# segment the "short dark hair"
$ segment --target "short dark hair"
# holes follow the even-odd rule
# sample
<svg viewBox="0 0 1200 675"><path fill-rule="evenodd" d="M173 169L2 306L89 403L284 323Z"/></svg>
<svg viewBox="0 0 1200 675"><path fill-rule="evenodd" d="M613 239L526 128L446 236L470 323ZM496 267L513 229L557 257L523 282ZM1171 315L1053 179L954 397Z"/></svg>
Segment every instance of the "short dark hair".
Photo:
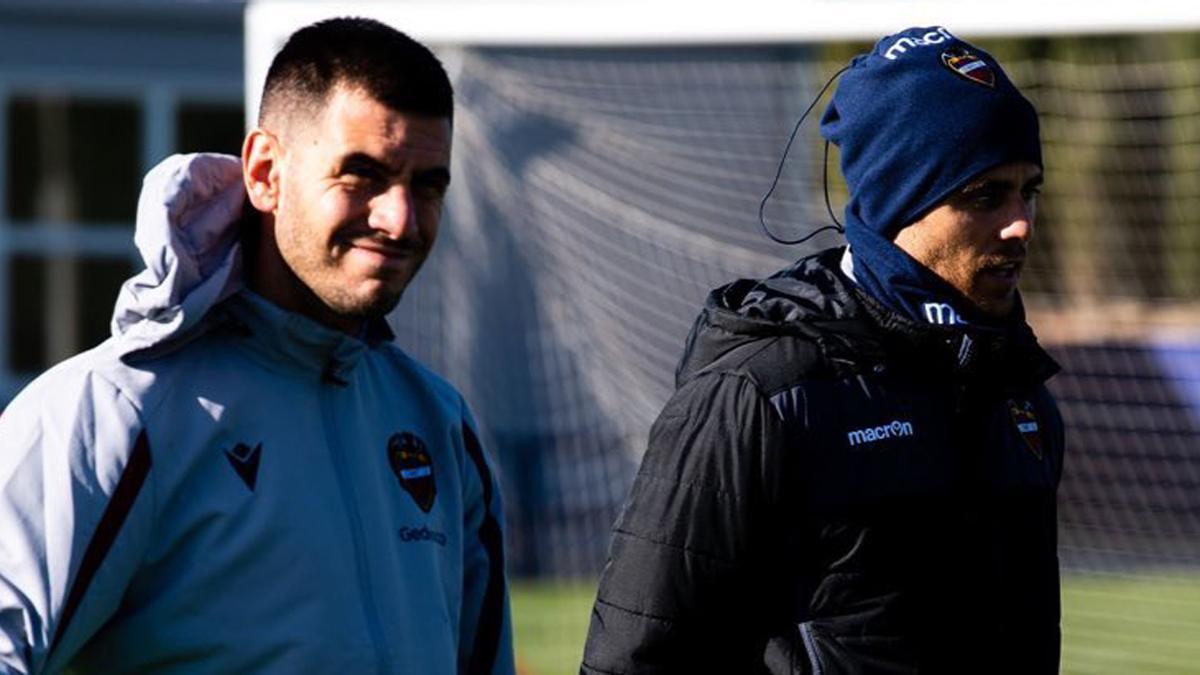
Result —
<svg viewBox="0 0 1200 675"><path fill-rule="evenodd" d="M314 23L293 33L272 62L267 75L259 112L260 125L271 115L318 110L336 86L359 88L392 110L420 116L451 119L453 114L453 90L443 66L428 48L401 32L378 21L364 18L335 18Z"/></svg>

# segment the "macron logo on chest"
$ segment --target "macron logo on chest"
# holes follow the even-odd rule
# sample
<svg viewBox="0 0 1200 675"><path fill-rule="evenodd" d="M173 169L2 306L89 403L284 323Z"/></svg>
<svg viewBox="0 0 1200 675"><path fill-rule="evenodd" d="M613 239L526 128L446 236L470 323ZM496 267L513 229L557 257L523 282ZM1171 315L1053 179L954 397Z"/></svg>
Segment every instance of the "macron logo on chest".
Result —
<svg viewBox="0 0 1200 675"><path fill-rule="evenodd" d="M234 448L224 450L225 454L231 465L250 491L254 492L256 487L257 473L259 468L262 446L260 442L252 448L244 443L238 443Z"/></svg>
<svg viewBox="0 0 1200 675"><path fill-rule="evenodd" d="M894 420L888 424L849 431L847 434L848 442L851 447L868 444L895 438L915 436L914 426L908 421Z"/></svg>
<svg viewBox="0 0 1200 675"><path fill-rule="evenodd" d="M965 325L966 323L961 317L949 304L933 302L927 302L922 304L922 309L928 322L937 325Z"/></svg>

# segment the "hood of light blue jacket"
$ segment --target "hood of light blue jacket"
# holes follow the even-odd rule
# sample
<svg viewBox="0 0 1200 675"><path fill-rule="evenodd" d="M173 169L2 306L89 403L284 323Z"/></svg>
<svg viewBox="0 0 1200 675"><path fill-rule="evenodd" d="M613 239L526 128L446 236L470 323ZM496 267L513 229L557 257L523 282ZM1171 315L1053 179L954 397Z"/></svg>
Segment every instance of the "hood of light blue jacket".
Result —
<svg viewBox="0 0 1200 675"><path fill-rule="evenodd" d="M146 175L138 204L135 243L147 268L122 285L110 325L124 355L168 344L194 330L213 307L242 288L243 282L239 225L246 197L240 161L233 156L213 154L171 155Z"/></svg>

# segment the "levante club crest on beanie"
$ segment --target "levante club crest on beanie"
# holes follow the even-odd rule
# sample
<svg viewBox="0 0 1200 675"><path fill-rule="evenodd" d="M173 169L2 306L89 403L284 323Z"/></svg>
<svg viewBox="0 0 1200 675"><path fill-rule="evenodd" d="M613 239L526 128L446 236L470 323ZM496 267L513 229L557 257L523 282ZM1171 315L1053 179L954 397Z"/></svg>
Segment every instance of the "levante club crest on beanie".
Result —
<svg viewBox="0 0 1200 675"><path fill-rule="evenodd" d="M1021 160L1043 165L1036 110L1015 87L991 55L961 40L942 27L911 28L880 40L871 52L854 57L821 121L821 135L841 149L841 169L848 185L850 198L846 208L847 236L854 248L854 230L864 227L889 239L972 178L1002 163Z"/></svg>

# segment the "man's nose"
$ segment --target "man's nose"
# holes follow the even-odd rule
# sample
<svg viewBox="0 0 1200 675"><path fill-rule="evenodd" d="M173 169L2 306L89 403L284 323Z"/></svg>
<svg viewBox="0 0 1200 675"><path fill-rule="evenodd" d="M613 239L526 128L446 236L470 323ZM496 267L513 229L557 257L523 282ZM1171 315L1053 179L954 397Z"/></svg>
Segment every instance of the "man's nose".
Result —
<svg viewBox="0 0 1200 675"><path fill-rule="evenodd" d="M415 219L416 211L413 204L411 191L404 184L393 184L387 190L376 195L370 202L370 214L367 222L371 228L385 235L389 238L398 240L418 235Z"/></svg>
<svg viewBox="0 0 1200 675"><path fill-rule="evenodd" d="M1009 217L1008 222L1000 232L1000 239L1005 240L1016 239L1022 241L1028 241L1032 238L1033 232L1034 210L1033 205L1022 200L1020 206L1016 207Z"/></svg>

